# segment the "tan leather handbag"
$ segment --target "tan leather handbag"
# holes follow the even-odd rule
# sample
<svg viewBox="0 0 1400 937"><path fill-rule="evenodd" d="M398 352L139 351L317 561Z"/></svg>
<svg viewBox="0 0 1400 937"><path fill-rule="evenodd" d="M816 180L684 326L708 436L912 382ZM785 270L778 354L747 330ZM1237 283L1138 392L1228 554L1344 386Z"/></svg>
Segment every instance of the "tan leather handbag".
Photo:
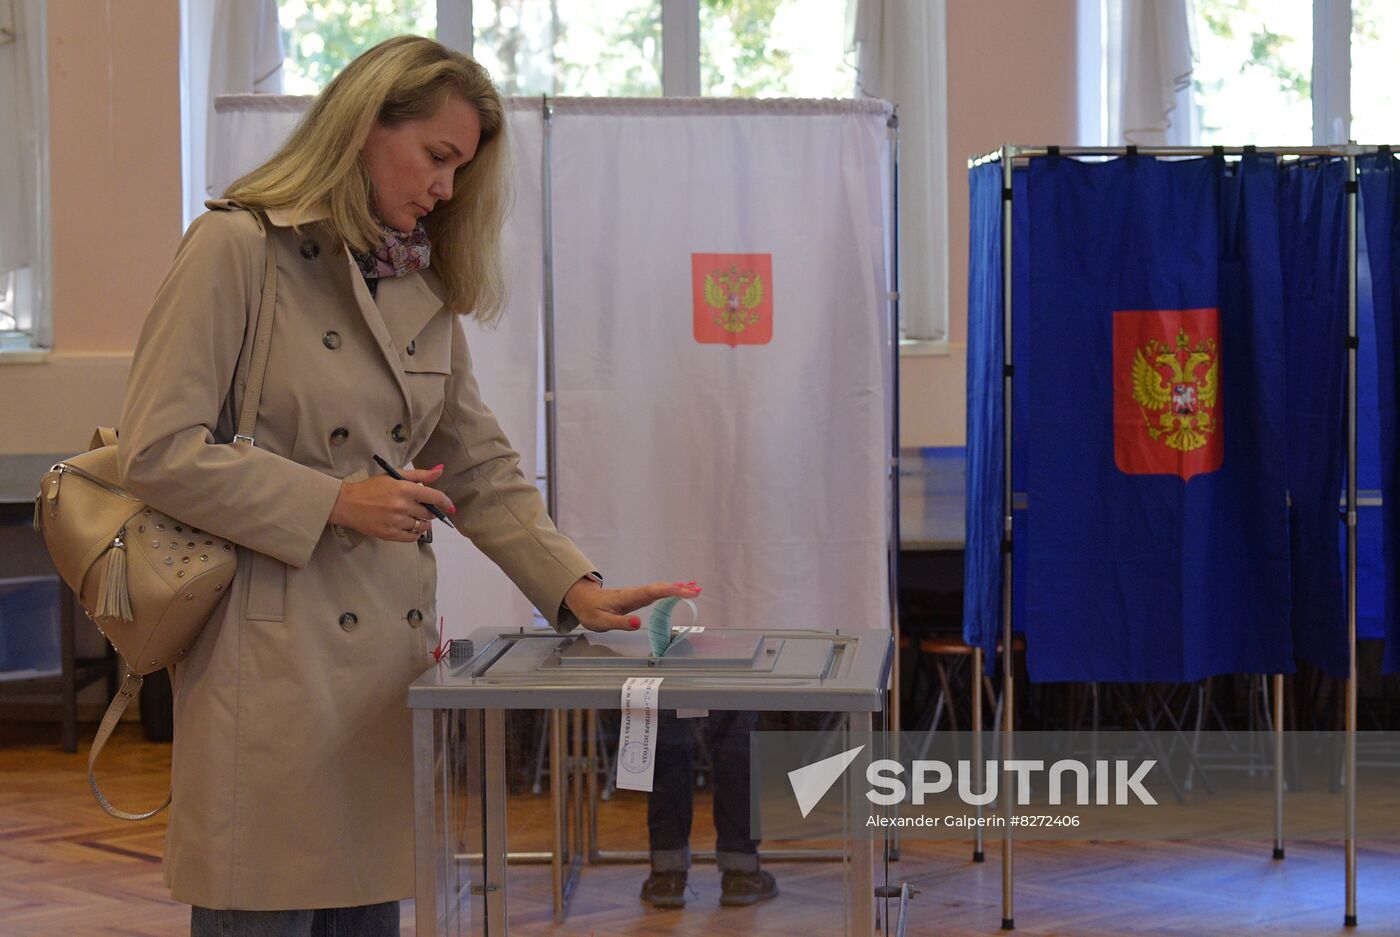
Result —
<svg viewBox="0 0 1400 937"><path fill-rule="evenodd" d="M140 820L157 814L171 799L147 813L130 814L113 807L100 790L93 775L96 758L146 675L182 660L228 590L236 569L236 548L230 541L183 523L122 489L118 471L116 430L104 427L96 430L89 450L55 465L42 479L35 506L35 528L41 531L54 565L83 607L124 660L126 672L122 687L106 711L89 753L89 779L94 795L105 811L121 819ZM267 242L266 271L244 397L232 446L252 445L273 327L276 287L276 257L263 217L257 216Z"/></svg>

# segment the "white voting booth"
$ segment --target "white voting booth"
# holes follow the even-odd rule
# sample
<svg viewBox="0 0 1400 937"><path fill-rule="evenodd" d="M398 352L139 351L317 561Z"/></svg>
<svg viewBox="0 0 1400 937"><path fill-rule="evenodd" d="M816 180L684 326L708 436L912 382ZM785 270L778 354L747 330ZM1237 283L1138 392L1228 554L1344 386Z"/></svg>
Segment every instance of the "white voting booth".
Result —
<svg viewBox="0 0 1400 937"><path fill-rule="evenodd" d="M510 144L515 167L515 203L505 232L512 299L498 327L467 331L477 379L525 467L543 463L540 445L554 445L556 520L614 584L682 578L702 583L701 621L710 627L885 628L890 620L891 409L893 372L890 314L891 166L887 103L865 100L551 99L549 119L539 98L508 98ZM438 610L450 638L477 628L531 626L532 610L501 573L466 541L440 532L434 544L439 566ZM210 179L215 193L271 155L289 134L312 99L277 95L229 95L217 99ZM541 340L550 342L554 357L557 435L549 441L539 433ZM724 289L742 286L731 311L706 302L705 279ZM544 309L546 216L550 216L552 309ZM541 334L542 311L553 321L552 334ZM763 320L739 330L739 315Z"/></svg>
<svg viewBox="0 0 1400 937"><path fill-rule="evenodd" d="M516 98L506 101L516 200L505 231L511 299L497 328L467 327L474 368L486 400L528 466L545 465L552 514L613 585L685 578L701 582L699 650L722 628L753 644L746 665L715 668L724 661L674 660L658 705L842 712L846 732L863 737L882 708L893 661L892 600L896 532L894 168L890 105L870 100ZM469 649L425 673L408 692L415 715L420 934L506 933L503 711L549 708L555 921L561 921L583 857L590 854L579 815L583 777L595 768L596 709L618 707L618 689L630 678L666 670L636 634L615 648L595 636L542 634L525 599L469 542L440 528L435 540L444 638L472 637ZM275 152L310 103L309 98L238 94L216 100L213 194ZM844 928L849 935L871 933L873 851L848 836Z"/></svg>

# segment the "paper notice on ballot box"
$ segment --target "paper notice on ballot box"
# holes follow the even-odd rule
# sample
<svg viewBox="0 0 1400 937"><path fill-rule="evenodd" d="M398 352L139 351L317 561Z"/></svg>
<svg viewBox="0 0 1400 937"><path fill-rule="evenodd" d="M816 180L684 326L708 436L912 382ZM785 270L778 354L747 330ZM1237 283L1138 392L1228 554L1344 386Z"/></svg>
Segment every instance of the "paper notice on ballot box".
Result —
<svg viewBox="0 0 1400 937"><path fill-rule="evenodd" d="M659 721L658 699L662 677L634 677L626 680L621 693L621 729L618 753L616 788L647 792L652 792Z"/></svg>

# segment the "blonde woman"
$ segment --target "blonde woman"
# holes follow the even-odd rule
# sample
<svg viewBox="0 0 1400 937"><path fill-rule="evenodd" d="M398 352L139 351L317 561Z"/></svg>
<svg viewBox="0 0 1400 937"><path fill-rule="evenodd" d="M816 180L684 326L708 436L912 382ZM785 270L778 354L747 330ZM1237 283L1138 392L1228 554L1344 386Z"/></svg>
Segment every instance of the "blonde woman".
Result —
<svg viewBox="0 0 1400 937"><path fill-rule="evenodd" d="M640 625L631 612L663 596L695 596L695 583L603 589L589 560L551 524L537 491L478 393L458 312L492 320L504 303L500 240L510 169L503 104L487 73L471 59L422 37L398 37L366 51L325 89L289 141L271 160L239 180L191 226L157 295L138 344L120 425L120 463L128 489L173 515L240 545L235 583L177 673L172 807L165 854L165 877L175 899L192 905L193 935L399 934L399 901L413 892L413 800L406 686L430 664L436 643L435 564L428 534L434 506L504 570L555 628L624 629ZM268 248L277 258L276 317L254 445L231 444L246 373ZM375 468L375 454L404 469L399 481Z"/></svg>

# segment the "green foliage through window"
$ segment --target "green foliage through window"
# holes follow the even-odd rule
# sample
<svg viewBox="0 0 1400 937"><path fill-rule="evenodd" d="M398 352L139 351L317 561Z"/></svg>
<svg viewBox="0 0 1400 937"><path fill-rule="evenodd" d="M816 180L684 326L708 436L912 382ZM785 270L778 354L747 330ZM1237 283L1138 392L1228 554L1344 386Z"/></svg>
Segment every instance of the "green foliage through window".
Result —
<svg viewBox="0 0 1400 937"><path fill-rule="evenodd" d="M1193 82L1202 143L1306 144L1311 142L1312 50L1312 0L1195 0L1197 61Z"/></svg>
<svg viewBox="0 0 1400 937"><path fill-rule="evenodd" d="M436 0L279 0L279 17L285 45L284 88L287 93L312 94L319 92L346 65L361 53L384 40L401 34L414 34L436 37Z"/></svg>

